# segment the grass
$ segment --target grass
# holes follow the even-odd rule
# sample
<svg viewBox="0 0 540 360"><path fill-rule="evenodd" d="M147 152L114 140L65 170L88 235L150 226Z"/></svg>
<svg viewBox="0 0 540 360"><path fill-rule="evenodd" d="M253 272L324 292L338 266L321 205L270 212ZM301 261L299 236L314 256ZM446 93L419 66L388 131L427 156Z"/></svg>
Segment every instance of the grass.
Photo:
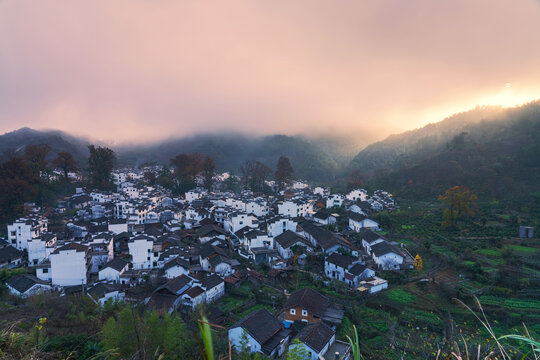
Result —
<svg viewBox="0 0 540 360"><path fill-rule="evenodd" d="M530 247L518 245L510 245L507 247L517 252L528 254L533 254L537 252L538 250L538 249Z"/></svg>
<svg viewBox="0 0 540 360"><path fill-rule="evenodd" d="M475 251L480 254L489 256L498 257L502 256L501 250L489 248L487 249L480 249Z"/></svg>
<svg viewBox="0 0 540 360"><path fill-rule="evenodd" d="M408 304L416 299L416 295L412 294L411 294L400 288L395 288L390 290L385 293L386 297L395 302L403 305L407 305Z"/></svg>

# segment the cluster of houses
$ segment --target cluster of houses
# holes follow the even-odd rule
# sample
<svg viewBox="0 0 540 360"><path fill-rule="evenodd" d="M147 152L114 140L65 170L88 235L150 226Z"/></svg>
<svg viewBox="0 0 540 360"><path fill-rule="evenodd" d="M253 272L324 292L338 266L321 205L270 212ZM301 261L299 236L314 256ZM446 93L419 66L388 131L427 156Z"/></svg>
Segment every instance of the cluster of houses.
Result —
<svg viewBox="0 0 540 360"><path fill-rule="evenodd" d="M8 279L6 284L13 294L26 297L41 291L82 292L101 305L110 299L132 301L138 287L148 289L136 300L158 309L190 311L200 304L213 302L225 295L226 286L237 282L242 272L251 271L248 264L265 264L273 270L304 264L308 256L323 258L326 281L339 281L362 293L372 294L387 288L387 281L376 276L377 271L409 269L414 262L407 250L379 235L380 225L369 216L384 209L391 210L396 206L390 194L379 190L370 197L364 189L357 189L345 194L331 194L328 188L312 188L300 182L281 193L269 196L245 191L239 194L194 188L181 197L175 197L162 187L143 185L141 172L130 170L113 174L118 190L109 192L77 190L76 194L61 201L50 218L35 214L17 220L7 226L7 238L0 241L0 267L11 268L25 266L34 268L36 275L20 274ZM328 309L328 299L312 290L306 290L301 294L291 294L281 319L263 309L249 314L229 330L230 341L236 346L247 336L251 352L262 352L270 356L280 356L294 335L299 338L314 360L335 344L335 324L325 321L325 313Z"/></svg>

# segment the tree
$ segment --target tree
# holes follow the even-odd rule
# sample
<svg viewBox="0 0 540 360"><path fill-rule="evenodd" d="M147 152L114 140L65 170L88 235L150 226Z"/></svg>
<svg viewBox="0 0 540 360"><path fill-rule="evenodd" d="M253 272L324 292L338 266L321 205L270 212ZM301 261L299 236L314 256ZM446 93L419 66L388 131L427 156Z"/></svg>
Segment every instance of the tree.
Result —
<svg viewBox="0 0 540 360"><path fill-rule="evenodd" d="M456 186L446 190L445 195L440 195L438 199L443 202L444 207L443 214L442 226L453 228L457 225L458 220L468 216L473 216L475 212L474 211L477 207L477 202L478 198L467 186Z"/></svg>
<svg viewBox="0 0 540 360"><path fill-rule="evenodd" d="M40 179L27 162L18 157L14 157L0 164L0 221L7 221L23 215L23 204L27 201L34 200L38 192L36 187L40 184Z"/></svg>
<svg viewBox="0 0 540 360"><path fill-rule="evenodd" d="M90 184L97 189L106 190L111 188L111 176L116 156L113 150L106 147L96 147L93 145L88 145L90 155L88 159L88 167Z"/></svg>
<svg viewBox="0 0 540 360"><path fill-rule="evenodd" d="M154 185L156 182L156 174L152 171L145 171L143 175L144 180L146 181L148 185Z"/></svg>
<svg viewBox="0 0 540 360"><path fill-rule="evenodd" d="M418 254L417 254L414 260L414 267L416 271L420 272L422 270L423 264L421 256Z"/></svg>
<svg viewBox="0 0 540 360"><path fill-rule="evenodd" d="M63 171L66 183L67 182L69 182L68 172L72 171L76 171L77 170L77 166L75 161L73 158L72 154L68 152L59 152L57 158L53 160L52 164L54 167Z"/></svg>
<svg viewBox="0 0 540 360"><path fill-rule="evenodd" d="M302 360L307 359L311 356L308 355L308 351L305 345L297 338L295 338L289 347L288 354L287 352L286 360Z"/></svg>
<svg viewBox="0 0 540 360"><path fill-rule="evenodd" d="M291 184L293 180L293 176L294 170L288 158L284 156L280 156L278 160L277 168L275 174L275 180L277 183L280 191L284 189L284 187Z"/></svg>
<svg viewBox="0 0 540 360"><path fill-rule="evenodd" d="M40 144L38 145L27 145L25 149L24 155L24 159L31 163L36 169L39 172L45 171L47 167L48 163L46 158L51 149L50 145L44 144Z"/></svg>
<svg viewBox="0 0 540 360"><path fill-rule="evenodd" d="M203 161L202 164L202 171L203 185L206 189L210 191L212 190L213 182L213 178L215 174L215 164L212 158L208 156L206 156Z"/></svg>
<svg viewBox="0 0 540 360"><path fill-rule="evenodd" d="M173 175L168 166L163 166L163 167L159 173L158 172L157 182L159 185L165 188L173 190L174 184Z"/></svg>
<svg viewBox="0 0 540 360"><path fill-rule="evenodd" d="M240 190L240 185L237 176L235 176L233 171L229 171L229 175L223 182L223 189L224 191L239 192Z"/></svg>
<svg viewBox="0 0 540 360"><path fill-rule="evenodd" d="M348 189L352 190L361 187L363 187L365 182L364 179L364 174L359 170L353 170L349 175L347 185Z"/></svg>
<svg viewBox="0 0 540 360"><path fill-rule="evenodd" d="M269 167L262 163L258 161L254 160L249 160L241 167L242 177L242 181L245 189L250 189L255 192L260 191L260 192L264 191L266 181L268 177L272 171Z"/></svg>

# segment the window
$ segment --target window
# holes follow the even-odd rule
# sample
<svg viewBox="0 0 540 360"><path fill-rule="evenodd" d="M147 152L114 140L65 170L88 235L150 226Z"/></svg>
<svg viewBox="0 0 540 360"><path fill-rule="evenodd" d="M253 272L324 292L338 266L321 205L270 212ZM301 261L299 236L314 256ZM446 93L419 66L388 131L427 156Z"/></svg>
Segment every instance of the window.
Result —
<svg viewBox="0 0 540 360"><path fill-rule="evenodd" d="M46 272L47 274L49 269L47 268L43 268L42 273L46 274Z"/></svg>
<svg viewBox="0 0 540 360"><path fill-rule="evenodd" d="M308 316L308 314L307 310L302 310L302 316Z"/></svg>
<svg viewBox="0 0 540 360"><path fill-rule="evenodd" d="M295 309L291 308L290 310L290 314L292 315L295 315L296 313Z"/></svg>

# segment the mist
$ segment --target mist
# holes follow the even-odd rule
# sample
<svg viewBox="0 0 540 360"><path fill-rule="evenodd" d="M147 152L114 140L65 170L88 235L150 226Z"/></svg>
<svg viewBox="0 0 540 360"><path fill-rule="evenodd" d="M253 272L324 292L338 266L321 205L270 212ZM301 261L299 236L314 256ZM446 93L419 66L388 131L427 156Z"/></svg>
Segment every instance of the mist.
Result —
<svg viewBox="0 0 540 360"><path fill-rule="evenodd" d="M47 1L3 0L0 4L0 132L10 131L22 127L57 129L114 145L148 143L200 134L238 133L253 136L276 134L347 137L364 144L439 120L453 113L486 104L512 106L540 97L540 46L540 3L536 1L512 2L493 0L438 2L423 0L400 1L396 0L368 1L337 4L323 1L273 2L243 1L227 3L160 1Z"/></svg>

